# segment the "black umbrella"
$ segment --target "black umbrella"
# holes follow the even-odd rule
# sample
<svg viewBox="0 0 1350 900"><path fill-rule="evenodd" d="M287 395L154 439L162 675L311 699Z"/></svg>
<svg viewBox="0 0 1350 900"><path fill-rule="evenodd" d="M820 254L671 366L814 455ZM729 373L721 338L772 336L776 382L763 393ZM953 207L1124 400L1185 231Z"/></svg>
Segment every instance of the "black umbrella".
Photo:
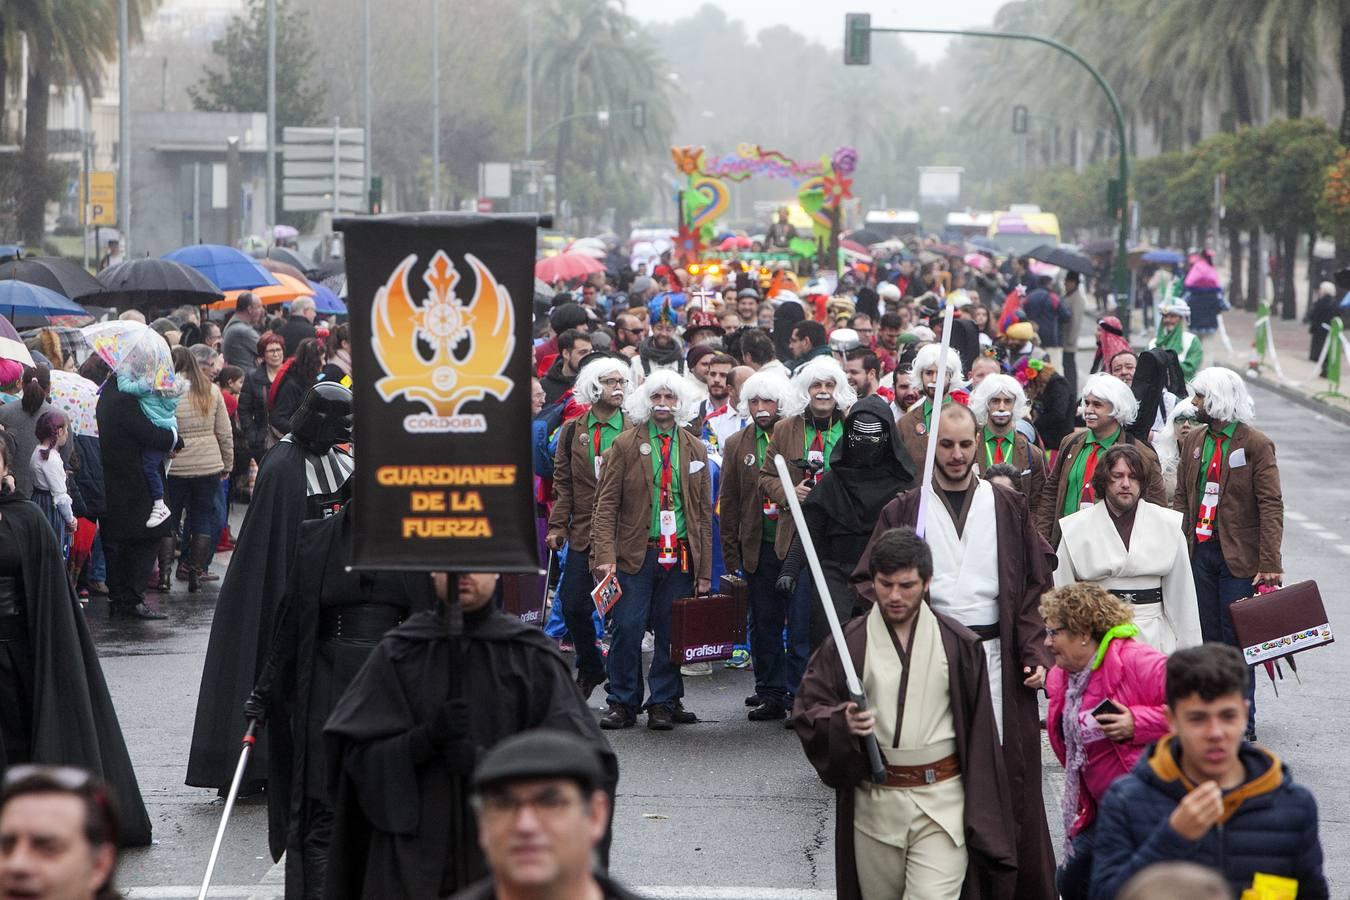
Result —
<svg viewBox="0 0 1350 900"><path fill-rule="evenodd" d="M98 274L97 279L104 289L99 301L106 305L122 308L161 308L179 305L203 305L224 299L224 295L215 285L196 269L170 260L147 257L132 259L108 268Z"/></svg>
<svg viewBox="0 0 1350 900"><path fill-rule="evenodd" d="M310 277L317 281L324 281L332 276L345 273L345 260L341 258L330 258L323 262L308 267L311 271Z"/></svg>
<svg viewBox="0 0 1350 900"><path fill-rule="evenodd" d="M851 231L844 235L847 239L853 240L864 246L880 243L887 239L887 235L864 227Z"/></svg>
<svg viewBox="0 0 1350 900"><path fill-rule="evenodd" d="M1100 238L1087 241L1080 245L1080 250L1085 253L1092 255L1097 255L1110 254L1114 252L1117 246L1117 240L1108 238Z"/></svg>
<svg viewBox="0 0 1350 900"><path fill-rule="evenodd" d="M315 272L317 268L313 261L290 248L278 246L271 246L267 250L263 257L292 266L309 277Z"/></svg>
<svg viewBox="0 0 1350 900"><path fill-rule="evenodd" d="M104 291L103 285L85 270L71 261L57 257L40 257L15 260L0 264L0 279L12 279L44 287L72 300L99 294Z"/></svg>
<svg viewBox="0 0 1350 900"><path fill-rule="evenodd" d="M1094 267L1092 261L1086 257L1061 248L1054 247L1047 245L1042 245L1030 251L1026 256L1032 259L1082 274L1092 274Z"/></svg>

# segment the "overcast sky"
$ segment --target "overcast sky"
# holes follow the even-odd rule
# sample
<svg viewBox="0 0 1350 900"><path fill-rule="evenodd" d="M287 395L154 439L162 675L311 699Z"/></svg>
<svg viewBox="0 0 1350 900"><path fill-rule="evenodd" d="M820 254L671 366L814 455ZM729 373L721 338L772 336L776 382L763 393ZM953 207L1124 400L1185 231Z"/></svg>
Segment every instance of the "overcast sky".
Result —
<svg viewBox="0 0 1350 900"><path fill-rule="evenodd" d="M714 0L732 18L744 21L751 36L766 27L779 24L787 25L835 49L842 45L844 12L871 12L874 26L942 28L965 28L988 25L996 11L1007 0L944 0L940 2L897 2L893 0ZM643 21L668 21L686 16L703 2L673 3L668 0L626 0L630 14ZM898 36L876 36L875 40L902 40L908 42L923 61L934 62L942 56L948 40L940 37Z"/></svg>

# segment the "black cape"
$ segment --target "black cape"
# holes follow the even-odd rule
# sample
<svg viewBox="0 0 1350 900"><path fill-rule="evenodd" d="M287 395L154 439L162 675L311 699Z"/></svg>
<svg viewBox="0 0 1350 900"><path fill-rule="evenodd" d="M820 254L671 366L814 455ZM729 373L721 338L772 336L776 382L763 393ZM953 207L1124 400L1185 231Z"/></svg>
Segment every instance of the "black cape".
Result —
<svg viewBox="0 0 1350 900"><path fill-rule="evenodd" d="M1143 351L1138 356L1137 367L1131 386L1132 393L1139 403L1139 409L1135 422L1126 430L1140 441L1148 442L1160 408L1163 404L1163 392L1167 391L1179 398L1187 397L1186 381L1175 351L1159 347Z"/></svg>
<svg viewBox="0 0 1350 900"><path fill-rule="evenodd" d="M386 635L338 703L325 729L330 757L329 772L335 779L335 821L324 892L325 898L423 898L439 896L451 860L459 853L470 883L488 875L471 814L464 817L466 825L458 847L451 847L449 803L456 778L438 761L414 767L408 733L428 721L450 694L452 664L446 618L438 611L420 613ZM513 734L537 727L559 728L585 737L601 751L608 775L606 789L612 799L618 778L617 760L571 678L569 668L551 640L538 629L492 607L465 617L463 652L455 666L464 676L458 689L470 705L473 736L480 753Z"/></svg>
<svg viewBox="0 0 1350 900"><path fill-rule="evenodd" d="M186 781L189 786L228 789L237 764L246 723L242 710L269 650L275 609L286 589L300 526L306 514L305 451L297 444L281 441L268 452L259 467L254 492L218 596L201 680ZM265 729L252 750L243 783L245 792L255 792L267 775L270 740Z"/></svg>
<svg viewBox="0 0 1350 900"><path fill-rule="evenodd" d="M431 608L435 601L426 573L360 573L347 570L351 562L351 504L331 518L301 523L295 556L308 564L291 568L290 586L277 611L269 662L276 668L266 729L271 735L268 774L269 846L275 861L287 850L287 896L311 896L305 890L302 843L308 825L303 814L307 786L328 784L324 747L320 732L332 709L366 660L373 646L349 641L320 647L319 622L324 600L374 599L376 592L380 603L417 613ZM370 592L363 591L362 579L373 582Z"/></svg>
<svg viewBox="0 0 1350 900"><path fill-rule="evenodd" d="M12 542L20 547L24 561L23 582L31 653L33 658L31 763L76 766L97 773L110 787L117 802L120 845L142 846L151 844L151 825L92 639L66 575L65 564L50 525L37 506L13 493L0 494L0 541Z"/></svg>

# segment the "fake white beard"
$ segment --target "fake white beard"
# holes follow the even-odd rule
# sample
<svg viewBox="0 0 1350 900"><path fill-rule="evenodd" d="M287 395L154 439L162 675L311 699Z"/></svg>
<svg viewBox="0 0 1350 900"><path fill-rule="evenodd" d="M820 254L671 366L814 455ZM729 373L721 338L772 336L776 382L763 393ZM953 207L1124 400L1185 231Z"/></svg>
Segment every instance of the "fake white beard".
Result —
<svg viewBox="0 0 1350 900"><path fill-rule="evenodd" d="M991 423L998 427L1006 425L1011 420L1012 416L1011 412L996 412L990 411L989 416Z"/></svg>
<svg viewBox="0 0 1350 900"><path fill-rule="evenodd" d="M764 427L764 425L772 420L773 414L767 411L762 411L754 416L754 420L760 427Z"/></svg>

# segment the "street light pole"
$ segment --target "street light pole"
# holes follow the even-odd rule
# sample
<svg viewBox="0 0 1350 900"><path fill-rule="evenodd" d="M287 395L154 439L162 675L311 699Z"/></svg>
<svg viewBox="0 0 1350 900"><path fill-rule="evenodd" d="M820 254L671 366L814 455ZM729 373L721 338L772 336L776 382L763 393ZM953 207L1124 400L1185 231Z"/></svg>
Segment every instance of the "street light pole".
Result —
<svg viewBox="0 0 1350 900"><path fill-rule="evenodd" d="M129 73L129 0L119 0L118 9L119 133L118 158L118 218L121 231L121 251L124 259L129 259L131 250L131 143Z"/></svg>
<svg viewBox="0 0 1350 900"><path fill-rule="evenodd" d="M432 160L433 164L431 208L434 210L440 207L440 126L441 119L440 98L439 49L440 43L439 14L440 0L432 0L433 64L432 70L433 86L433 115Z"/></svg>
<svg viewBox="0 0 1350 900"><path fill-rule="evenodd" d="M265 179L266 191L265 212L268 225L275 226L276 222L275 198L276 194L276 87L277 41L276 0L266 0L266 37L267 41L266 76L266 108L267 130Z"/></svg>
<svg viewBox="0 0 1350 900"><path fill-rule="evenodd" d="M525 91L525 158L529 159L532 155L533 143L533 16L527 11L526 32Z"/></svg>
<svg viewBox="0 0 1350 900"><path fill-rule="evenodd" d="M364 125L364 156L363 179L364 194L368 212L374 212L371 208L372 137L371 74L371 45L370 0L363 0L363 103Z"/></svg>
<svg viewBox="0 0 1350 900"><path fill-rule="evenodd" d="M1130 328L1130 313L1129 280L1126 265L1128 233L1128 185L1129 169L1127 136L1122 108L1114 92L1100 72L1078 53L1066 45L1049 37L1029 33L976 30L962 30L857 26L850 23L849 27L859 32L913 34L921 34L1026 41L1042 44L1064 53L1086 69L1105 94L1113 112L1118 144L1118 176L1120 183L1121 207L1115 211L1118 219L1117 248L1115 256L1113 278L1118 317L1127 336Z"/></svg>

